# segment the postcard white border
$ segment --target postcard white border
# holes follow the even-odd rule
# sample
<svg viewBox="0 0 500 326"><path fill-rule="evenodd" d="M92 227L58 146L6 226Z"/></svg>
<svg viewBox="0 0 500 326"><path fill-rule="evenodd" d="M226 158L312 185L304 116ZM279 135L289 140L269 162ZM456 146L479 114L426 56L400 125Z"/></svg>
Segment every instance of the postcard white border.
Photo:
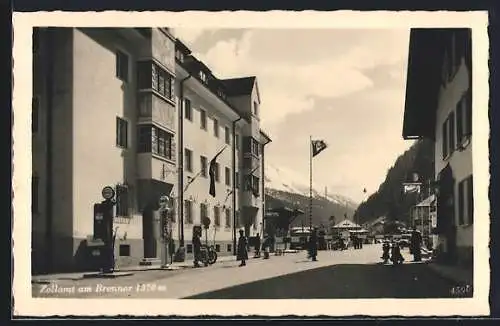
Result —
<svg viewBox="0 0 500 326"><path fill-rule="evenodd" d="M276 11L264 12L199 12L189 11L177 13L161 12L68 12L56 12L13 13L14 44L13 49L14 78L13 101L13 199L14 225L13 230L14 270L13 290L15 301L15 314L28 316L71 315L118 315L157 316L174 315L185 316L210 315L230 316L235 315L252 315L275 316L286 315L309 316L323 315L334 316L366 315L373 316L431 316L454 315L468 316L489 314L488 296L490 275L488 242L489 238L489 154L488 150L489 124L488 117L489 79L488 60L489 44L487 31L488 19L487 12L457 12L439 11L433 12L387 11L365 12L346 11L324 12L307 11L297 12ZM32 72L31 30L33 26L100 27L149 27L167 25L171 27L224 28L389 28L432 27L471 27L473 32L473 82L474 86L473 147L474 193L476 221L474 227L474 299L386 299L278 300L196 300L148 299L148 304L144 306L144 299L44 299L31 297L30 237L31 232L30 213L31 142L30 123Z"/></svg>

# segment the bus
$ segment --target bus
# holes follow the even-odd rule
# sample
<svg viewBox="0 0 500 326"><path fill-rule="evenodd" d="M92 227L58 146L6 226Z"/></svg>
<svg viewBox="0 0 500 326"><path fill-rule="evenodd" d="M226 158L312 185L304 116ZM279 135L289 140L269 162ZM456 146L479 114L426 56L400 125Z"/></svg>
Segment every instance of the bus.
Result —
<svg viewBox="0 0 500 326"><path fill-rule="evenodd" d="M311 229L308 227L294 227L290 228L290 249L295 250L307 249L307 243L308 239L311 234Z"/></svg>

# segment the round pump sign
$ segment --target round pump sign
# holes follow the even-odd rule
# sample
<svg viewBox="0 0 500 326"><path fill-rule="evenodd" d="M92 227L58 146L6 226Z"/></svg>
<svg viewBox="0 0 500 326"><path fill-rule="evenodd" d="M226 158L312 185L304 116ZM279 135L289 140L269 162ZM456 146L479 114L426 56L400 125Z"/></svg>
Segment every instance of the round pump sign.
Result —
<svg viewBox="0 0 500 326"><path fill-rule="evenodd" d="M102 189L102 197L107 200L108 200L112 199L115 195L115 192L113 188L109 186L107 186Z"/></svg>

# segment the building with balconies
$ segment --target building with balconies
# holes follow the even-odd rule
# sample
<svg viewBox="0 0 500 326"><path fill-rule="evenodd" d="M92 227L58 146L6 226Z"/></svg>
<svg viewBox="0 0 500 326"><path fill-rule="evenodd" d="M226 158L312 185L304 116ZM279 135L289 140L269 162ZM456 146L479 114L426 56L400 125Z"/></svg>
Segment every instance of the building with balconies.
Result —
<svg viewBox="0 0 500 326"><path fill-rule="evenodd" d="M118 267L137 264L144 259L158 259L162 251L159 197L166 195L171 198L172 235L175 247L186 246L189 255L192 225L199 224L203 215L211 218L210 241L214 239L221 254L233 252L236 229L243 226L249 235L258 231L263 215L263 148L271 140L260 130L258 106L260 102L256 78L242 79L246 82L217 79L204 64L196 60L168 28L35 28L33 40L33 78L32 153L32 273L86 269L89 262L87 243L93 237L94 204L102 202L101 191L104 186L113 186L117 195L112 229L116 232L115 256ZM208 163L223 146L228 146L216 160L216 197L209 196Z"/></svg>
<svg viewBox="0 0 500 326"><path fill-rule="evenodd" d="M205 240L214 245L219 255L234 254L237 237L237 229L243 228L247 236L262 234L262 224L264 213L264 184L263 180L264 146L271 140L260 128L260 99L256 77L249 77L234 79L218 79L205 64L194 57L186 45L178 39L176 45L177 81L176 90L182 110L179 122L179 143L182 147L183 169L179 175L178 210L182 217L179 235L179 246L185 245L187 257L191 256L193 250L191 241L193 226L201 225L203 217L208 217L211 223L205 234ZM209 194L209 163L219 151L223 151L217 158L215 168L215 198Z"/></svg>
<svg viewBox="0 0 500 326"><path fill-rule="evenodd" d="M471 267L473 259L473 232L474 216L472 154L472 50L471 29L456 28L438 29L424 28L411 30L410 36L408 70L403 128L403 138L408 139L428 138L435 141L435 165L437 204L437 221L436 230L439 241L438 249L440 257L448 261L462 263Z"/></svg>

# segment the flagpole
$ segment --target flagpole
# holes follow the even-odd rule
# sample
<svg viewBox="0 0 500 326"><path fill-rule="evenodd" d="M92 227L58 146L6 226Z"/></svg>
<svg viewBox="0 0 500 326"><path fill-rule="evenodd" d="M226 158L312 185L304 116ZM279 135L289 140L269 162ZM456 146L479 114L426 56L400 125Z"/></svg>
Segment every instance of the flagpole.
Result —
<svg viewBox="0 0 500 326"><path fill-rule="evenodd" d="M313 156L312 136L310 136L309 149L310 147L310 160L309 164L310 170L310 178L309 205L309 221L310 231L312 231L312 154Z"/></svg>

